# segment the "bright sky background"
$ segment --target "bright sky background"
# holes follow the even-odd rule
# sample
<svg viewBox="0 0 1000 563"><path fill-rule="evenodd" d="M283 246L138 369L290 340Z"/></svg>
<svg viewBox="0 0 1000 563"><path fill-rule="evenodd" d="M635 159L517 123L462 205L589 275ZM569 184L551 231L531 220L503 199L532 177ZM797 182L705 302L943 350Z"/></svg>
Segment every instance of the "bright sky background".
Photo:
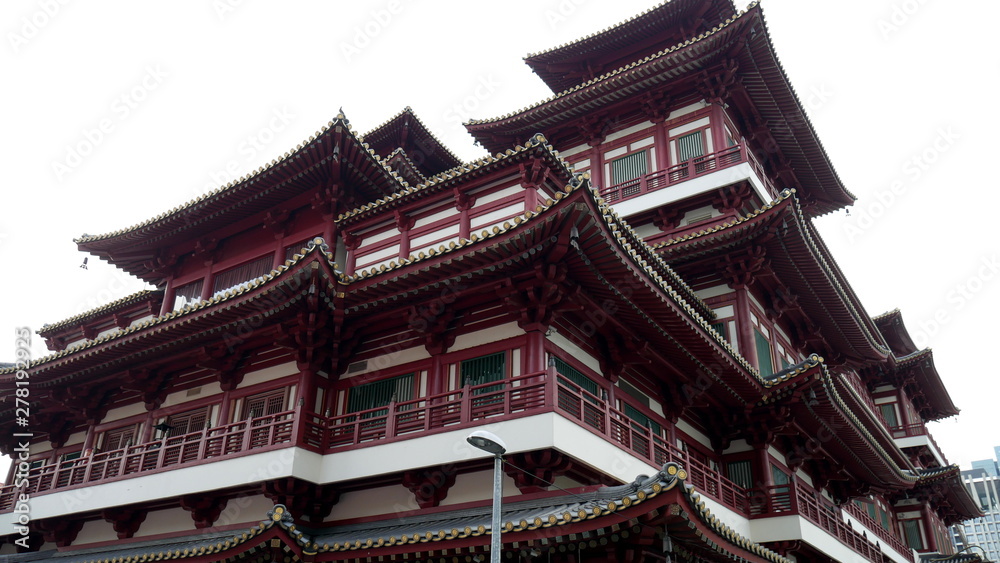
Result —
<svg viewBox="0 0 1000 563"><path fill-rule="evenodd" d="M126 228L192 199L289 151L343 110L359 132L369 131L409 104L433 132L465 160L483 155L459 122L508 113L552 94L521 60L523 56L593 33L654 6L653 0L510 0L504 3L416 0L356 2L230 0L132 1L6 0L0 4L0 81L0 171L0 259L9 272L0 279L0 361L14 360L14 326L41 327L126 295L142 287L94 258L86 271L72 238ZM980 22L996 21L1000 7L996 1L894 0L764 0L765 15L778 53L843 181L860 199L849 217L842 211L818 222L830 248L872 316L899 307L917 343L933 347L937 367L962 415L931 427L950 461L967 467L971 460L989 458L998 444L996 368L987 353L997 345L995 321L1000 315L1000 252L996 230L997 182L986 170L1000 159L993 137L1000 129L995 99L1000 83L1000 57L993 37ZM35 340L35 356L46 353L40 338Z"/></svg>

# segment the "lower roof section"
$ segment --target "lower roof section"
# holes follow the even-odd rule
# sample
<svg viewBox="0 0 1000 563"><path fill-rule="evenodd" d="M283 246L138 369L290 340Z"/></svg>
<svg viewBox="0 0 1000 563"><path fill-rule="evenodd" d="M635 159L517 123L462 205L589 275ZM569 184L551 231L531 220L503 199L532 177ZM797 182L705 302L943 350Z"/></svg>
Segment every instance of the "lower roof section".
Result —
<svg viewBox="0 0 1000 563"><path fill-rule="evenodd" d="M621 561L642 560L645 553L693 555L700 560L785 563L790 560L738 534L711 514L691 487L686 485L687 471L675 463L668 463L651 476L639 475L632 483L520 502L504 506L501 521L504 552L549 553L559 560L566 553L580 552ZM86 549L69 548L8 556L6 562L53 561L64 563L132 562L177 560L192 561L280 560L289 561L390 561L441 556L456 557L487 555L493 529L490 519L491 506L390 518L380 521L321 528L298 522L284 505L275 505L261 522L243 531L228 531Z"/></svg>

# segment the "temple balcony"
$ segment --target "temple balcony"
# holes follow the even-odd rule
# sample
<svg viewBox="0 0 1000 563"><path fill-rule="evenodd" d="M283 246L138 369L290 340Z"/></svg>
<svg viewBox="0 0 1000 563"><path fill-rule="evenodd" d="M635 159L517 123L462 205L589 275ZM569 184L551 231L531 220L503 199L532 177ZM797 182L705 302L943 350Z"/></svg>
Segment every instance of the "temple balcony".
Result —
<svg viewBox="0 0 1000 563"><path fill-rule="evenodd" d="M100 510L121 504L122 497L138 504L214 490L244 488L266 479L293 477L316 483L336 483L465 460L475 454L463 449L469 429L486 426L506 436L518 436L520 451L555 448L603 473L628 481L638 474L649 474L671 460L688 469L688 480L714 513L761 542L802 539L835 557L846 546L863 551L870 561L880 561L875 540L897 549L899 542L873 524L867 524L870 541L850 526L840 509L805 496L799 488L780 487L748 491L668 437L669 421L628 396L620 397L628 408L621 410L552 369L428 396L344 415L323 416L297 405L294 409L34 468L22 488L9 485L0 488L0 512L11 512L19 494L30 494L33 518ZM914 561L909 556L887 552L894 562ZM159 474L170 471L169 480Z"/></svg>
<svg viewBox="0 0 1000 563"><path fill-rule="evenodd" d="M869 562L878 563L885 561L884 555L896 562L915 562L915 553L890 531L882 527L850 501L841 507L837 506L801 484L797 483L767 487L753 490L749 507L753 540L761 543L791 541L802 541L836 561L853 561L859 555Z"/></svg>
<svg viewBox="0 0 1000 563"><path fill-rule="evenodd" d="M949 465L949 463L931 434L923 422L913 424L901 425L891 427L890 432L898 446L909 453L913 453L921 459L921 465L928 466L931 460L941 467Z"/></svg>
<svg viewBox="0 0 1000 563"><path fill-rule="evenodd" d="M686 161L642 175L633 179L600 189L600 194L622 217L630 217L666 205L718 190L723 187L748 181L758 198L763 202L770 202L777 196L778 191L745 141L715 152L692 158Z"/></svg>

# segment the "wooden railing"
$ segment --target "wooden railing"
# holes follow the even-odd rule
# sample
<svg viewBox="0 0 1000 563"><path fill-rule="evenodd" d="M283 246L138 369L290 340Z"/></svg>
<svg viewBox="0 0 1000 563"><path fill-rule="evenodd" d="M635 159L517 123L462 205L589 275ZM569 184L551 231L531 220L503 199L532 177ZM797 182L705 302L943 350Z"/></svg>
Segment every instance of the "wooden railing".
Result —
<svg viewBox="0 0 1000 563"><path fill-rule="evenodd" d="M100 453L39 467L29 473L26 486L18 490L10 484L0 489L0 510L10 509L17 493L35 495L60 490L100 484L168 469L199 464L211 459L256 453L295 442L295 410L270 415L249 419L218 427Z"/></svg>
<svg viewBox="0 0 1000 563"><path fill-rule="evenodd" d="M880 547L850 526L845 520L841 508L824 499L817 494L806 490L799 484L773 486L756 489L751 497L750 506L750 518L766 518L791 515L799 515L821 528L849 548L873 563L882 563L883 557ZM913 561L912 552L906 548L897 540L891 547L908 560Z"/></svg>
<svg viewBox="0 0 1000 563"><path fill-rule="evenodd" d="M747 149L746 142L710 154L693 158L685 162L646 174L640 177L602 189L599 194L610 204L636 197L723 169L743 163L748 163L771 193L777 193L756 157Z"/></svg>
<svg viewBox="0 0 1000 563"><path fill-rule="evenodd" d="M863 509L852 502L848 502L841 506L844 511L864 526L898 553L908 557L911 553L911 549L906 546L901 539L894 535L892 529L887 529L877 522Z"/></svg>
<svg viewBox="0 0 1000 563"><path fill-rule="evenodd" d="M688 484L692 485L701 493L742 514L747 514L747 495L744 489L726 478L718 471L695 458L686 451L677 447L651 429L631 419L623 412L612 407L603 399L593 395L559 374L552 382L557 383L555 410L615 444L656 466L672 461L680 464L688 470ZM650 410L632 401L629 396L621 399L664 428L668 427L668 422Z"/></svg>
<svg viewBox="0 0 1000 563"><path fill-rule="evenodd" d="M745 516L759 518L791 514L802 515L859 552L872 554L879 551L844 523L839 508L821 502L793 485L778 486L749 492L728 479L706 461L671 442L661 429L670 427L667 420L623 393L617 398L661 428L659 432L625 414L605 398L594 395L555 371L534 373L499 382L492 382L413 400L390 403L383 407L329 418L297 409L97 454L38 468L30 473L27 486L19 490L10 485L0 488L0 511L11 511L17 493L40 494L106 483L205 462L294 446L326 454L479 425L485 420L499 421L553 411L656 467L673 461L688 469L688 482L700 493Z"/></svg>

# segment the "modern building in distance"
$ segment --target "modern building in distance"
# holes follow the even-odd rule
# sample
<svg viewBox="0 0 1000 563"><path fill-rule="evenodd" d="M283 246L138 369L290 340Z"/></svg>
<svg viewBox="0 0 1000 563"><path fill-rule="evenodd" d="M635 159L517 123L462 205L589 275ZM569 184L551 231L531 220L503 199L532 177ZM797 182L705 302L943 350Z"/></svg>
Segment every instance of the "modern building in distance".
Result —
<svg viewBox="0 0 1000 563"><path fill-rule="evenodd" d="M996 459L972 461L973 469L961 471L961 477L971 496L977 500L983 516L955 525L952 529L956 550L960 550L977 546L985 552L988 560L1000 561L1000 478L998 470L1000 466L1000 447L994 447Z"/></svg>
<svg viewBox="0 0 1000 563"><path fill-rule="evenodd" d="M26 452L0 491L0 511L16 525L4 530L6 561L472 562L488 559L492 534L503 531L501 561L688 561L913 563L921 558L975 562L979 556L955 555L946 527L981 513L925 424L958 414L927 350L916 349L898 311L869 316L813 225L813 219L853 204L779 62L758 3L738 11L730 0L673 0L580 40L526 58L554 95L519 111L466 125L490 156L461 163L408 108L360 135L342 113L278 161L201 198L125 229L77 239L79 248L156 287L39 330L52 352L24 369L0 369L0 449ZM491 526L492 458L465 442L471 432L485 428L506 440L502 528ZM18 424L18 381L30 381L30 413Z"/></svg>

